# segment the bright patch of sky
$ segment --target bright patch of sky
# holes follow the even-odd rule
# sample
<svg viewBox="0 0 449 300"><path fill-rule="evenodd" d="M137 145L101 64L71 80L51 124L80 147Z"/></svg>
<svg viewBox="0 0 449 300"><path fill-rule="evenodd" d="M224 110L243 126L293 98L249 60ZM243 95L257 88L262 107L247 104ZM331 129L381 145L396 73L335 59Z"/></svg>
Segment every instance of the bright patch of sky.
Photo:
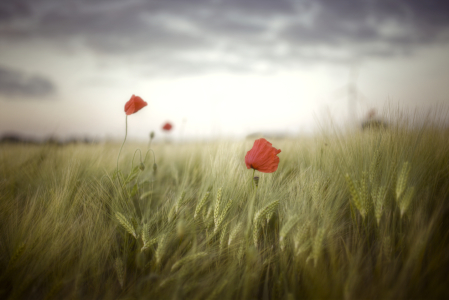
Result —
<svg viewBox="0 0 449 300"><path fill-rule="evenodd" d="M221 137L242 137L255 132L283 135L310 133L318 130L320 121L333 117L339 122L359 122L372 107L381 112L387 103L410 107L430 107L438 103L449 104L449 9L445 4L380 1L373 3L344 0L332 1L216 1L200 0L166 1L99 1L94 4L88 2L39 0L34 1L22 0L20 5L0 3L0 108L0 134L17 133L32 137L54 136L63 139L86 136L100 140L106 138L121 139L124 134L124 104L134 94L141 96L150 105L129 118L129 137L146 141L150 131L155 131L158 137L164 136L161 127L167 121L173 122L174 128L168 135L174 139L205 139Z"/></svg>

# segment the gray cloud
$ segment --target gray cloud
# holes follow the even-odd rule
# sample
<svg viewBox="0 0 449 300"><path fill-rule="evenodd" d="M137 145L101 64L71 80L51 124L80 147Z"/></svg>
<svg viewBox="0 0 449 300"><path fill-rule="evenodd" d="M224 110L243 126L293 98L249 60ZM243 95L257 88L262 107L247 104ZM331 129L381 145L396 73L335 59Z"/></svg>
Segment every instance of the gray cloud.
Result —
<svg viewBox="0 0 449 300"><path fill-rule="evenodd" d="M374 0L183 0L124 1L104 0L89 1L72 0L22 0L0 4L0 38L23 38L36 37L52 39L64 43L68 39L81 37L86 46L102 55L119 56L124 60L140 62L143 74L172 74L188 72L206 72L210 70L249 70L282 67L295 67L299 64L327 61L342 63L376 57L388 57L409 53L422 46L432 43L447 43L449 27L449 6L442 1Z"/></svg>
<svg viewBox="0 0 449 300"><path fill-rule="evenodd" d="M10 97L28 97L37 98L51 94L55 91L55 87L53 83L49 80L41 76L37 75L30 75L16 70L12 70L7 68L0 67L0 94Z"/></svg>

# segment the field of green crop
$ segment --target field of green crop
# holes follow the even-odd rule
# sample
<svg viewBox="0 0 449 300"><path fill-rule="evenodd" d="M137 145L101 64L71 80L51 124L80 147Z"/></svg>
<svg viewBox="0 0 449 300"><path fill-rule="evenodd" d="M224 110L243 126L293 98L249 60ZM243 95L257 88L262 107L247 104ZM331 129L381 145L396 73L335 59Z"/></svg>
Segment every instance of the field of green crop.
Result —
<svg viewBox="0 0 449 300"><path fill-rule="evenodd" d="M449 298L449 130L443 123L444 117L432 116L426 121L414 121L398 115L391 119L386 129L340 131L331 128L315 136L268 141L281 151L278 171L270 174L255 172L260 178L258 189L253 186L252 171L246 168L244 158L255 140L184 144L162 143L150 145L152 150L144 160L147 145L126 143L120 156L118 176L115 167L120 144L69 145L68 146L0 144L0 299L424 299Z"/></svg>

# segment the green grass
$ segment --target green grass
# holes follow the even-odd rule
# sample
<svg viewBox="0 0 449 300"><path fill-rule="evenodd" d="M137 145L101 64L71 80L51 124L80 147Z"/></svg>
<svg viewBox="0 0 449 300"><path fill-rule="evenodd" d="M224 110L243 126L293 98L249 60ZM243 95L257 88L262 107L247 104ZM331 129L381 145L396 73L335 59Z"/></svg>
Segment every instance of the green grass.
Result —
<svg viewBox="0 0 449 300"><path fill-rule="evenodd" d="M251 170L246 169L244 157L254 141L184 144L157 144L152 147L156 155L157 173L153 169L153 155L148 156L142 172L138 153L132 168L131 163L135 148L145 149L144 145L125 144L120 161L120 181L115 172L119 144L54 146L0 145L0 299L339 299L376 299L449 298L449 131L440 118L433 116L425 122L414 121L397 114L387 130L341 132L332 128L315 137L269 141L281 149L279 170L271 174L255 173L261 177L257 191L253 187Z"/></svg>

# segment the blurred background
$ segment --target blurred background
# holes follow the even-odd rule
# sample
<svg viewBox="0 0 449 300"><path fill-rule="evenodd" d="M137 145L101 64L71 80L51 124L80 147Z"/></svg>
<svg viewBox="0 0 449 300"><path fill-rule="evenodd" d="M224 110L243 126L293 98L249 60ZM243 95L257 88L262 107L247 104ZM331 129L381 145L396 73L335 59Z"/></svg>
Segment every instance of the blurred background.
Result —
<svg viewBox="0 0 449 300"><path fill-rule="evenodd" d="M0 136L20 135L28 138L65 140L86 138L98 141L123 139L125 127L124 105L134 93L149 103L144 109L128 117L129 137L136 140L148 140L149 131L156 131L156 139L197 140L220 138L240 138L256 133L277 136L311 134L320 129L320 122L332 119L337 123L358 124L375 108L379 115L386 106L425 109L449 102L449 3L442 1L378 0L143 0L1 0L0 5ZM162 128L168 121L174 126L170 131L163 132Z"/></svg>

